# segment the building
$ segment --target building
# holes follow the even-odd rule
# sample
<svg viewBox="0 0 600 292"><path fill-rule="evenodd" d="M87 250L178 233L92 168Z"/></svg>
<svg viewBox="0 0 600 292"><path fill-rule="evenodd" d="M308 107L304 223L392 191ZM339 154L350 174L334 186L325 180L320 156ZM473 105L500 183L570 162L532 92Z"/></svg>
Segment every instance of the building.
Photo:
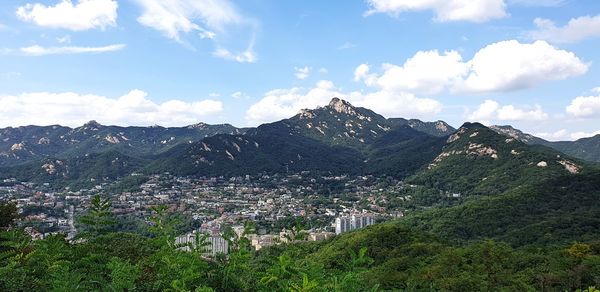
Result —
<svg viewBox="0 0 600 292"><path fill-rule="evenodd" d="M257 250L259 250L265 247L271 246L277 243L277 237L274 235L266 234L268 235L253 235L251 239L251 245Z"/></svg>
<svg viewBox="0 0 600 292"><path fill-rule="evenodd" d="M309 241L316 241L325 240L335 235L336 234L332 232L323 231L319 232L310 232L308 238Z"/></svg>
<svg viewBox="0 0 600 292"><path fill-rule="evenodd" d="M336 218L335 227L335 234L339 234L358 229L360 229L375 223L374 217L369 214L355 214L350 216L344 216Z"/></svg>
<svg viewBox="0 0 600 292"><path fill-rule="evenodd" d="M339 234L347 232L352 230L351 218L347 217L338 217L337 219L336 217L335 232L337 234Z"/></svg>
<svg viewBox="0 0 600 292"><path fill-rule="evenodd" d="M228 241L221 236L208 236L204 242L205 247L204 248L203 254L207 256L209 255L214 256L220 253L227 254L229 250L229 245ZM190 249L189 245L195 246L196 242L196 237L197 231L192 232L181 236L176 237L175 243L180 249L185 251L189 251Z"/></svg>
<svg viewBox="0 0 600 292"><path fill-rule="evenodd" d="M374 219L371 215L365 214L362 214L358 215L352 215L351 218L351 224L353 229L359 229L374 224Z"/></svg>

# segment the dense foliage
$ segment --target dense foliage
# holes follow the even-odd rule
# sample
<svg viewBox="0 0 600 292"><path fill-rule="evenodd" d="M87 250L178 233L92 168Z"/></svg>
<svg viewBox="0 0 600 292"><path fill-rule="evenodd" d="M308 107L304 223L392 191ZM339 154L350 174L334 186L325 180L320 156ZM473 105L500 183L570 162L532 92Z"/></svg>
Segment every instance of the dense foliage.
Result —
<svg viewBox="0 0 600 292"><path fill-rule="evenodd" d="M491 238L504 241L516 246L522 246L532 244L550 245L555 244L567 244L574 240L584 241L600 239L600 172L596 170L586 174L561 176L532 183L513 189L502 194L469 201L465 203L454 207L442 209L435 209L421 213L404 220L404 224L462 242Z"/></svg>
<svg viewBox="0 0 600 292"><path fill-rule="evenodd" d="M600 287L600 170L541 145L533 147L496 133L479 124L466 124L450 139L426 135L406 126L403 121L382 135L371 135L375 130L387 127L386 120L365 109L346 108L336 114L329 108L321 108L281 122L261 126L245 135L216 135L188 145L182 144L154 157L155 162L146 168L144 158L132 158L117 151L79 156L77 160L60 164L55 159L44 161L54 167L27 163L4 174L25 176L43 168L42 179L48 181L51 169L62 177L67 174L79 181L118 177L142 168L149 172L170 170L178 174L244 174L257 171L276 172L307 170L344 173L371 173L404 177L419 169L397 193L387 194L390 204L405 208L407 215L404 219L374 225L320 242L308 242L304 226L321 226L328 221L279 220L270 227L292 230L287 243L254 251L247 236L263 223L247 224L243 235L238 238L229 226L221 230L230 247L229 254L206 258L201 247L206 246L206 236L198 234L195 245L175 245L175 236L196 227L188 217L168 213L166 207L154 207L152 216L143 220L113 215L108 199L95 196L87 213L77 218L78 236L70 241L60 234L34 240L16 225L17 209L14 204L0 203L0 291L379 291L395 290L414 291L599 291L592 287ZM317 125L334 124L337 119L348 123L365 122L362 131L356 131L366 143L341 135L342 128L311 130ZM149 177L145 175L130 176L113 187L115 192L133 189ZM323 194L338 192L340 184L333 182L323 186ZM346 114L353 110L363 119L351 122ZM449 154L433 160L441 152ZM435 125L422 125L433 131ZM34 211L24 208L23 214Z"/></svg>
<svg viewBox="0 0 600 292"><path fill-rule="evenodd" d="M592 137L584 138L574 141L549 142L548 146L552 147L562 152L575 157L586 160L591 161L600 162L600 151L597 150L600 149L600 134Z"/></svg>
<svg viewBox="0 0 600 292"><path fill-rule="evenodd" d="M520 239L521 233L501 233L500 239L513 244L517 238L523 245L516 248L506 243L471 236L469 241L459 242L453 241L454 234L441 232L434 228L434 233L420 231L410 226L411 220L378 224L322 242L305 242L305 236L295 236L293 243L267 248L257 252L250 248L248 238L231 236L230 255L219 255L213 259L204 258L201 249L191 247L191 251L183 251L174 243L175 223L164 207L155 208L148 227L148 236L110 231L113 222L107 201L99 198L94 199L88 212L80 222L85 230L75 242L69 242L61 235L50 236L42 240L34 241L21 230L13 229L0 232L0 291L40 290L65 291L91 290L112 291L274 291L375 291L379 290L516 291L540 290L547 291L582 290L600 284L600 239L596 230L589 230L589 236L581 242L570 241L572 234L558 232L555 236L562 236L564 240L550 244L536 241L531 237ZM11 222L15 216L4 212L3 221ZM248 225L249 233L254 228Z"/></svg>
<svg viewBox="0 0 600 292"><path fill-rule="evenodd" d="M588 164L569 157L555 150L542 146L531 146L514 139L508 138L495 132L480 124L465 124L444 148L439 160L434 161L429 167L409 178L407 182L430 187L436 189L464 194L471 196L480 195L486 196L498 194L515 188L555 177L570 174L562 163L568 162L576 166L576 172L586 172Z"/></svg>

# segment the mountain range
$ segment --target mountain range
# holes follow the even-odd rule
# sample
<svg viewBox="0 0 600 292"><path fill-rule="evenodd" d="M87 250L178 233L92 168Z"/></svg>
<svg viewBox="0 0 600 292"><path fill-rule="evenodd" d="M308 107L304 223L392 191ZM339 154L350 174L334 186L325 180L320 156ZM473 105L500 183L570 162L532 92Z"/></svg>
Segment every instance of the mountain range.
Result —
<svg viewBox="0 0 600 292"><path fill-rule="evenodd" d="M575 141L560 141L554 142L545 140L523 132L510 126L491 126L490 128L498 133L510 136L523 142L532 145L542 145L550 147L569 155L585 160L596 162L600 162L600 134L592 137L581 138Z"/></svg>
<svg viewBox="0 0 600 292"><path fill-rule="evenodd" d="M134 173L148 174L168 172L179 175L235 175L308 171L338 174L371 174L391 176L423 183L435 181L436 186L461 191L465 190L483 192L493 187L518 183L510 176L518 170L524 178L552 172L579 172L586 165L600 155L599 136L572 142L550 142L524 133L509 126L492 126L488 128L478 123L466 123L457 130L443 121L427 122L397 118L386 118L368 109L355 107L340 98L333 98L327 106L303 110L291 118L250 128L236 128L228 124L218 125L199 124L175 128L105 126L93 121L76 128L57 126L32 126L0 129L0 178L16 178L23 181L44 182L82 182L110 181ZM459 167L469 167L471 175L456 177L464 174ZM473 185L474 180L487 180L486 184L477 184L477 189Z"/></svg>
<svg viewBox="0 0 600 292"><path fill-rule="evenodd" d="M600 167L573 154L598 151L593 142L597 137L567 143L546 141L507 126L487 126L477 123L466 123L456 129L441 121L433 122L385 118L367 109L356 107L335 97L327 106L302 111L289 119L245 129L237 129L227 125L207 125L178 128L128 128L104 126L92 122L75 129L59 127L26 127L1 131L5 145L23 144L13 151L17 156L6 156L0 171L0 177L47 184L54 188L92 186L102 182L120 181L140 185L137 179L152 174L169 172L176 175L191 176L310 172L317 175L370 174L402 179L395 190L388 193L372 193L379 200L388 200L390 210L403 209L404 217L348 232L322 241L290 243L243 255L253 260L251 267L258 267L248 279L272 279L258 276L260 271L277 271L301 267L313 272L313 279L331 277L325 272L347 270L365 276L357 279L356 274L339 278L351 284L339 291L355 290L361 282L385 290L514 291L575 291L584 283L597 283L600 259L600 203ZM147 250L143 237L116 233L103 238L114 238L114 242L88 247L92 251L107 250L106 254L93 259L114 258L109 252L128 255ZM151 256L149 263L173 263L175 257L163 262ZM8 137L8 133L22 133L18 138ZM277 263L277 268L268 268L264 264ZM70 252L75 255L80 258L81 252ZM557 147L566 147L563 153Z"/></svg>

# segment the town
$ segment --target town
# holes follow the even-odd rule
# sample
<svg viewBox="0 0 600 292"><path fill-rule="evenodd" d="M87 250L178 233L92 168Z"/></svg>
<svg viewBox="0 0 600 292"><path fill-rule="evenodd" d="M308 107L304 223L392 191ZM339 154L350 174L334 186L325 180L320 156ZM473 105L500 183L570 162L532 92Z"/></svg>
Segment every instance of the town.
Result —
<svg viewBox="0 0 600 292"><path fill-rule="evenodd" d="M105 182L77 190L68 187L62 190L53 190L51 184L37 184L10 179L4 180L0 186L0 199L16 202L21 216L20 223L37 239L53 233L67 233L69 238L74 238L77 233L77 218L86 212L93 196L98 195L110 199L112 212L118 219L117 230L145 233L154 206L165 205L170 213L176 215L182 222L176 230L181 234L177 239L179 243L192 242L195 232L209 235L214 248L208 248L209 252L223 251L226 244L222 236L224 228L233 228L240 237L245 222L253 222L257 228L249 237L253 247L257 249L290 240L290 233L302 225L305 240L322 240L338 234L370 225L376 222L402 216L405 208L390 201L391 194L398 194L412 187L392 178L369 176L331 176L306 172L285 175L279 174L267 174L230 177L177 177L168 173L146 176L135 174L115 182ZM399 198L410 202L410 195ZM129 181L135 181L140 183L131 187Z"/></svg>

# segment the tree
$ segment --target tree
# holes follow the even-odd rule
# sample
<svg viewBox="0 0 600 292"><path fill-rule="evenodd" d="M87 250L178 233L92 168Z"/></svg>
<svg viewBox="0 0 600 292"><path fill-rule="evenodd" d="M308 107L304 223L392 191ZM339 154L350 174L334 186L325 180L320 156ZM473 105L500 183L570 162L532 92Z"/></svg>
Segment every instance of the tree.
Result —
<svg viewBox="0 0 600 292"><path fill-rule="evenodd" d="M314 291L318 288L318 283L314 280L309 280L308 276L305 274L303 274L302 281L301 285L297 284L291 284L290 291L299 292L305 292Z"/></svg>
<svg viewBox="0 0 600 292"><path fill-rule="evenodd" d="M195 254L200 256L205 253L207 252L207 247L211 245L212 244L208 241L209 235L205 233L196 232L195 234L194 232L194 238L193 242L188 242L186 246L188 247L191 252Z"/></svg>
<svg viewBox="0 0 600 292"><path fill-rule="evenodd" d="M90 207L86 214L80 217L79 221L83 226L84 229L79 236L85 238L96 237L109 232L116 221L110 209L111 207L110 198L101 199L100 195L96 195L92 198Z"/></svg>
<svg viewBox="0 0 600 292"><path fill-rule="evenodd" d="M107 266L110 270L110 274L111 282L110 286L113 291L126 291L131 290L135 288L135 281L138 277L140 272L140 268L116 257L113 257Z"/></svg>
<svg viewBox="0 0 600 292"><path fill-rule="evenodd" d="M170 248L175 248L175 226L178 220L170 218L165 205L159 205L161 206L152 207L152 211L155 213L149 218L153 225L150 228L150 232L155 235L155 239L159 244L160 246Z"/></svg>
<svg viewBox="0 0 600 292"><path fill-rule="evenodd" d="M350 255L350 259L347 263L347 270L352 271L357 271L358 269L367 268L372 264L374 263L374 260L370 257L366 255L367 251L367 247L361 247L358 253L354 252L353 250L349 250Z"/></svg>
<svg viewBox="0 0 600 292"><path fill-rule="evenodd" d="M290 243L298 241L306 241L308 238L308 233L305 229L304 227L299 220L297 220L295 226L292 227L284 236L287 242Z"/></svg>
<svg viewBox="0 0 600 292"><path fill-rule="evenodd" d="M298 273L298 271L292 258L289 255L285 254L277 257L277 261L268 271L268 275L262 278L261 283L265 284L269 284L276 281L283 279L289 279Z"/></svg>
<svg viewBox="0 0 600 292"><path fill-rule="evenodd" d="M17 208L15 203L0 203L0 230L4 230L7 229L12 226L15 220L19 217L18 214Z"/></svg>

